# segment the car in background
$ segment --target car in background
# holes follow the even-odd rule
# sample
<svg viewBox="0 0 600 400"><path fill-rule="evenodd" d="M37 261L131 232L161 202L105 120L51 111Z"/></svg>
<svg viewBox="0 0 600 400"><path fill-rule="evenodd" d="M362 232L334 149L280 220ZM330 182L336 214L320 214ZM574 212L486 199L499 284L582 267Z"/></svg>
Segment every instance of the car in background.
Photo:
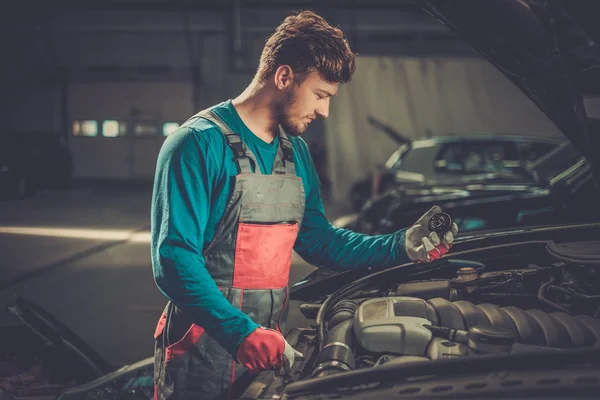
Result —
<svg viewBox="0 0 600 400"><path fill-rule="evenodd" d="M71 181L73 170L73 164L72 155L65 136L49 132L13 132L0 135L0 195L11 198L21 198L33 195L40 189L67 189Z"/></svg>
<svg viewBox="0 0 600 400"><path fill-rule="evenodd" d="M422 184L429 185L493 180L503 176L527 177L527 168L530 164L559 146L565 140L519 135L451 135L434 137L429 139L404 142L388 159L381 170L354 184L348 193L353 211L359 211L367 200L400 185L409 184ZM384 131L389 133L389 128Z"/></svg>
<svg viewBox="0 0 600 400"><path fill-rule="evenodd" d="M358 213L341 217L334 221L334 225L367 234L382 234L394 232L411 225L428 209L434 205L438 205L450 213L462 232L515 228L532 225L541 225L561 223L579 223L600 221L600 196L596 188L589 162L571 143L565 142L531 164L520 175L506 174L497 174L482 180L399 185L368 201Z"/></svg>

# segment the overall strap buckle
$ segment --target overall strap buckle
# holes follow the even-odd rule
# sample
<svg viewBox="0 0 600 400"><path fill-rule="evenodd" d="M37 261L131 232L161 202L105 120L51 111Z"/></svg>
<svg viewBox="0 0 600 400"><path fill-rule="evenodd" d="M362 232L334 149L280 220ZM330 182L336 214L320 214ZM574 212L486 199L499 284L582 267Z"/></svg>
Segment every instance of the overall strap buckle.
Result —
<svg viewBox="0 0 600 400"><path fill-rule="evenodd" d="M220 130L224 134L228 144L232 150L234 155L233 160L237 167L239 173L252 173L251 162L250 164L251 158L247 151L246 146L242 141L239 135L233 132L231 129L214 111L207 109L195 115L206 119L214 123Z"/></svg>
<svg viewBox="0 0 600 400"><path fill-rule="evenodd" d="M293 159L293 146L291 142L288 138L281 126L279 127L280 137L280 147L282 151L282 162L285 169L285 174L296 175L294 160Z"/></svg>

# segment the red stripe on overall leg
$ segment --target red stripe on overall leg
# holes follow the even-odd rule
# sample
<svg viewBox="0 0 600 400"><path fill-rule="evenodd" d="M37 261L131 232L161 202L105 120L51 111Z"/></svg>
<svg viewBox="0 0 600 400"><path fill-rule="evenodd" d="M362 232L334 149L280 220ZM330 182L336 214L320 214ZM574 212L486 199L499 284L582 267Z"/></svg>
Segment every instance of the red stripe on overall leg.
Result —
<svg viewBox="0 0 600 400"><path fill-rule="evenodd" d="M232 396L233 384L235 380L236 362L235 357L232 361L232 367L230 384L229 389L229 397L228 395L229 400L231 400ZM243 299L243 290L244 289L240 290L240 302L239 307L240 311L242 309Z"/></svg>
<svg viewBox="0 0 600 400"><path fill-rule="evenodd" d="M193 324L189 329L181 340L172 345L168 346L165 350L165 362L173 358L173 357L180 356L188 352L191 347L196 344L204 332L203 328L197 325Z"/></svg>

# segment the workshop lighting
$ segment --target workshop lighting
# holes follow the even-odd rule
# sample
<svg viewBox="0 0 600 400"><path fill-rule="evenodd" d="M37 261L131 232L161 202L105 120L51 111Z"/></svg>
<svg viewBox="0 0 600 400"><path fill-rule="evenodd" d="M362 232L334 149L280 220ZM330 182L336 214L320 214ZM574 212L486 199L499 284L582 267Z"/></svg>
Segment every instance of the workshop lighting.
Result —
<svg viewBox="0 0 600 400"><path fill-rule="evenodd" d="M5 226L0 228L0 233L18 235L40 236L66 238L99 240L120 241L125 241L137 243L149 243L151 235L149 231L142 232L129 230L114 230L92 229L68 228L38 227L27 227Z"/></svg>
<svg viewBox="0 0 600 400"><path fill-rule="evenodd" d="M115 120L104 120L102 126L102 133L104 137L114 137L123 136L126 132L126 125L124 122Z"/></svg>

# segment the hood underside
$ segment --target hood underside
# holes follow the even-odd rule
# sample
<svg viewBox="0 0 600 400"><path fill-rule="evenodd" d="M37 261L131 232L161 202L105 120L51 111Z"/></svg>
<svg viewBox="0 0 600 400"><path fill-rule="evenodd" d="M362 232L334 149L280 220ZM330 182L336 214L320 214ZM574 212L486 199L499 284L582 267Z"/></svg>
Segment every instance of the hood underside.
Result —
<svg viewBox="0 0 600 400"><path fill-rule="evenodd" d="M597 151L600 147L600 51L598 43L600 36L600 24L596 23L600 11L600 2L596 0L469 0L415 0L417 4L439 20L483 55L520 89L547 115L588 159L594 170L596 182L600 181L600 168Z"/></svg>

